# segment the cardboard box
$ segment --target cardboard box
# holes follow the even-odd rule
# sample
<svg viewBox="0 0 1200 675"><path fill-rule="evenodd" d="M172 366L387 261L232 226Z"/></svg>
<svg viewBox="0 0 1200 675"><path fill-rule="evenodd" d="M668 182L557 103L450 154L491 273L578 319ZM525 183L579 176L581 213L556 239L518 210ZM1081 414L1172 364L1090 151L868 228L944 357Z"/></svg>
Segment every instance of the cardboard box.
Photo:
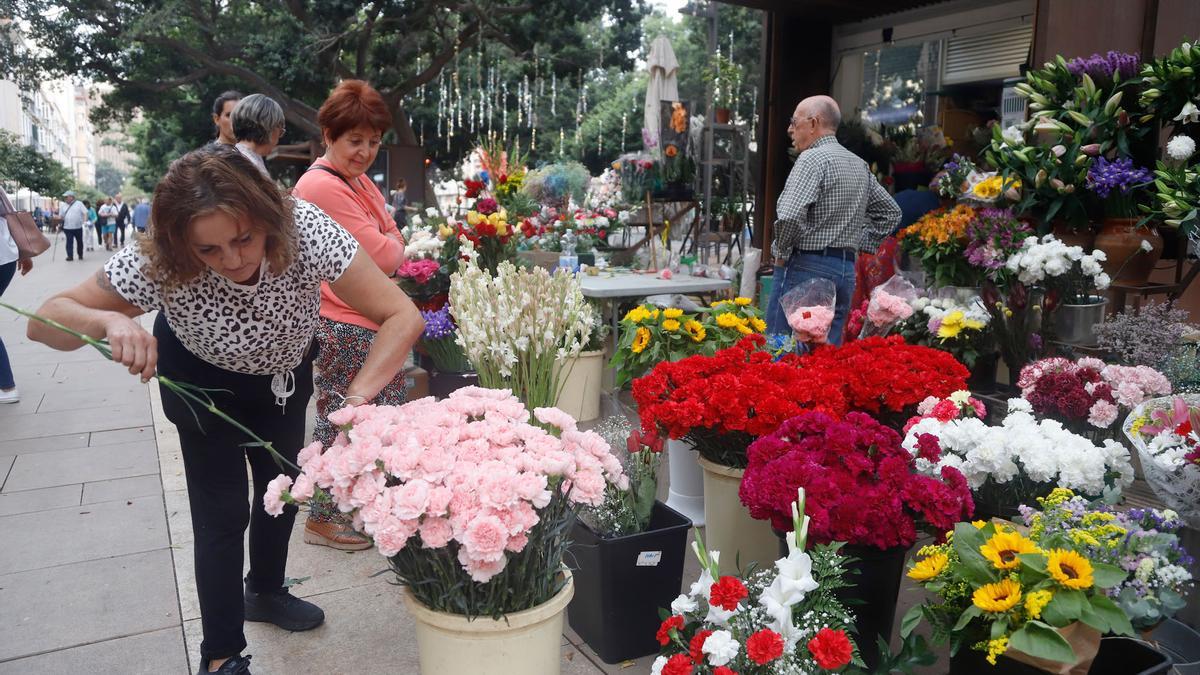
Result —
<svg viewBox="0 0 1200 675"><path fill-rule="evenodd" d="M429 396L429 373L420 367L414 367L406 370L405 375L406 384L408 389L406 401L412 401Z"/></svg>

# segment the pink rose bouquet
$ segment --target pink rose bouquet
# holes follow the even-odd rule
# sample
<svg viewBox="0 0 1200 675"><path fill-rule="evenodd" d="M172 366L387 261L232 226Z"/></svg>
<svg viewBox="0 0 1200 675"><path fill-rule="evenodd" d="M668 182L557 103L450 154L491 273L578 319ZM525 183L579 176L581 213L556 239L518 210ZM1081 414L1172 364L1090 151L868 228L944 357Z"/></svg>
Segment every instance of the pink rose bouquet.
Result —
<svg viewBox="0 0 1200 675"><path fill-rule="evenodd" d="M337 510L351 515L355 529L371 537L400 580L425 605L437 611L494 617L530 608L549 599L562 587L561 570L568 522L576 508L602 504L608 484L628 488L628 480L607 443L596 433L579 431L572 417L555 408L537 408L532 415L541 426L535 426L521 401L508 391L467 387L440 401L428 397L400 406L362 406L342 409L329 416L343 431L323 455L317 444L304 449L297 458L302 471L294 483L283 474L272 482L263 501L267 512L278 515L284 503L306 502L318 488L328 492Z"/></svg>

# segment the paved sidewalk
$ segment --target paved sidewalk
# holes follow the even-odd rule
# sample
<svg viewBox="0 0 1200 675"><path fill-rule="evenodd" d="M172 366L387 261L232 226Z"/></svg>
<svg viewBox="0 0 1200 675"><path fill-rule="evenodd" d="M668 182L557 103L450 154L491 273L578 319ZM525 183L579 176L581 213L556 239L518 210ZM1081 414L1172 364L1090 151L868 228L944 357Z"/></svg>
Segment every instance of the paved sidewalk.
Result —
<svg viewBox="0 0 1200 675"><path fill-rule="evenodd" d="M26 340L24 319L0 309L0 335L9 351L22 401L0 407L0 548L0 674L107 672L159 674L194 672L201 635L193 572L190 516L176 431L163 417L157 387L147 386L87 348L64 354ZM302 543L302 516L293 535L288 575L308 579L293 591L318 603L327 613L326 625L307 633L291 633L261 624L245 625L255 675L283 673L364 675L418 672L412 627L384 561L374 550L350 554ZM48 297L94 274L107 256L102 250L70 264L63 259L60 238L56 261L43 254L29 276L16 278L2 299L21 308L35 309ZM563 641L563 674L574 675L649 671L650 656L631 664L605 665L568 629ZM684 583L697 572L690 564Z"/></svg>

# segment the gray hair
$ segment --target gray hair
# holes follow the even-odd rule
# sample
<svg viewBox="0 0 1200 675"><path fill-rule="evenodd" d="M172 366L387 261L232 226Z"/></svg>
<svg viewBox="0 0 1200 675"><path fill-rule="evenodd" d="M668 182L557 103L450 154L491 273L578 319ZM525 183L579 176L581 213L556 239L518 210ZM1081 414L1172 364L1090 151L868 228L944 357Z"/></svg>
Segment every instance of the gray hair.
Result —
<svg viewBox="0 0 1200 675"><path fill-rule="evenodd" d="M829 97L825 96L814 97L811 103L810 113L821 120L823 126L826 130L835 131L838 129L841 123L841 114L836 101Z"/></svg>
<svg viewBox="0 0 1200 675"><path fill-rule="evenodd" d="M237 104L231 114L232 129L236 140L260 144L269 143L271 132L285 124L285 118L281 106L273 99L262 94L252 94L241 99Z"/></svg>

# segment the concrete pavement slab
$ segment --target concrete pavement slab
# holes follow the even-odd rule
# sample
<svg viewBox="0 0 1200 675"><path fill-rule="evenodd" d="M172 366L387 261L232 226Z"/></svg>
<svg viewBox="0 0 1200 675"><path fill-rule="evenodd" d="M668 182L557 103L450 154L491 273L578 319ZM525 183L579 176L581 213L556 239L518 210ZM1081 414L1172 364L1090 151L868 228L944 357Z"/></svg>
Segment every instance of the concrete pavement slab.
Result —
<svg viewBox="0 0 1200 675"><path fill-rule="evenodd" d="M0 574L24 571L164 548L169 544L161 496L149 496L131 500L85 505L0 517L0 541L18 544L0 548Z"/></svg>
<svg viewBox="0 0 1200 675"><path fill-rule="evenodd" d="M0 575L0 653L1 661L157 630L180 626L169 551L162 549L154 551L4 575Z"/></svg>
<svg viewBox="0 0 1200 675"><path fill-rule="evenodd" d="M89 439L89 432L49 436L16 440L0 440L0 457L48 451L54 451L86 447Z"/></svg>
<svg viewBox="0 0 1200 675"><path fill-rule="evenodd" d="M39 406L44 398L45 394L41 392L34 392L18 386L18 390L21 396L20 400L15 403L6 403L0 406L0 425L7 425L8 420L18 416L36 413Z"/></svg>
<svg viewBox="0 0 1200 675"><path fill-rule="evenodd" d="M157 449L152 440L134 443L44 452L18 456L4 487L5 492L147 475L158 471Z"/></svg>
<svg viewBox="0 0 1200 675"><path fill-rule="evenodd" d="M162 493L161 479L157 473L148 475L85 483L83 487L82 504L88 504L119 500L128 500L138 497L157 495Z"/></svg>
<svg viewBox="0 0 1200 675"><path fill-rule="evenodd" d="M98 446L122 444L153 441L155 437L153 426L148 425L103 431L96 431L91 433L88 446Z"/></svg>
<svg viewBox="0 0 1200 675"><path fill-rule="evenodd" d="M6 439L12 440L41 437L45 436L141 427L151 423L150 411L144 404L119 406L111 408L96 408L15 416L4 421Z"/></svg>
<svg viewBox="0 0 1200 675"><path fill-rule="evenodd" d="M2 489L5 482L6 482L12 466L15 460L15 456L7 457L0 456L0 489Z"/></svg>
<svg viewBox="0 0 1200 675"><path fill-rule="evenodd" d="M82 489L82 485L66 485L46 488L0 494L0 517L16 515L79 505ZM0 457L0 467L4 460Z"/></svg>
<svg viewBox="0 0 1200 675"><path fill-rule="evenodd" d="M125 386L111 387L96 389L82 389L76 390L66 389L59 391L48 392L43 398L36 412L41 413L63 411L80 410L90 408L121 408L140 404L144 405L147 401L146 386L135 381Z"/></svg>
<svg viewBox="0 0 1200 675"><path fill-rule="evenodd" d="M165 673L179 674L189 672L185 654L182 632L179 626L119 638L0 663L0 675L58 674L96 672L129 675L161 675Z"/></svg>
<svg viewBox="0 0 1200 675"><path fill-rule="evenodd" d="M140 382L136 377L130 374L125 366L106 360L97 353L96 358L92 360L72 363L59 363L54 370L53 379L57 382L76 384L83 387L98 381L121 382Z"/></svg>

